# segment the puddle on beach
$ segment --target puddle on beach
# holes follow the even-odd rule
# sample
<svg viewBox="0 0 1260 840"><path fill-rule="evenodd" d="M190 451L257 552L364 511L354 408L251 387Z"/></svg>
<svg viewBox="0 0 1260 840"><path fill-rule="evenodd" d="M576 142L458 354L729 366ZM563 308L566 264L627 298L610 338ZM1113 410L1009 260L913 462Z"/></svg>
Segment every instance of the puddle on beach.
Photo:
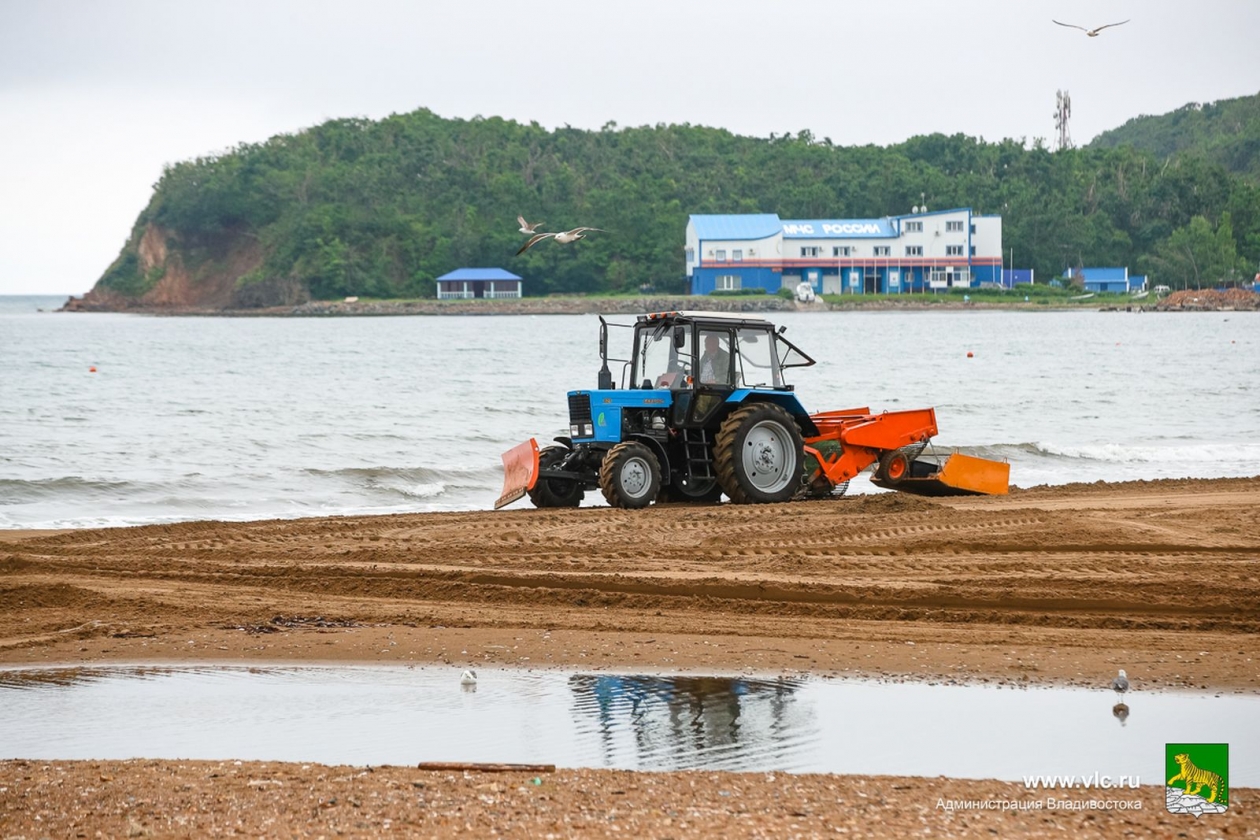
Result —
<svg viewBox="0 0 1260 840"><path fill-rule="evenodd" d="M696 769L877 774L1021 780L1024 775L1062 773L1139 776L1144 785L1162 782L1165 743L1230 743L1233 786L1260 786L1260 696L1129 692L1125 720L1112 715L1117 698L1109 689L1007 688L841 680L637 675L499 669L479 671L476 686L461 686L462 669L435 667L127 667L0 670L0 758L59 759L243 759L362 765L408 765L423 761L554 763L559 766L648 770Z"/></svg>

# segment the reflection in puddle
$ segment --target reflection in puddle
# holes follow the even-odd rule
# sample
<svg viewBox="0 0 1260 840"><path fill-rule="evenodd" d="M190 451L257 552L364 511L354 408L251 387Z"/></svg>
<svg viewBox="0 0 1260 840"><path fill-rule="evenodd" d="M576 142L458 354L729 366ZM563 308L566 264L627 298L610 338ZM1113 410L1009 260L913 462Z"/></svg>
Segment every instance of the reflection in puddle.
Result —
<svg viewBox="0 0 1260 840"><path fill-rule="evenodd" d="M802 682L784 679L769 681L714 677L660 677L602 674L570 676L569 685L574 695L575 717L579 730L588 729L594 721L603 766L725 769L770 768L790 766L793 756L817 729L812 707L795 704L795 696Z"/></svg>
<svg viewBox="0 0 1260 840"><path fill-rule="evenodd" d="M1231 780L1235 786L1260 786L1260 697L1130 692L1119 705L1109 690L956 686L833 680L564 673L560 671L481 670L469 685L459 669L434 667L150 667L0 670L0 758L75 759L169 758L305 761L329 764L413 764L424 761L550 763L565 767L603 767L648 770L707 769L937 776L1015 780L1031 774L1138 775L1147 785L1161 782L1164 743L1231 743Z"/></svg>

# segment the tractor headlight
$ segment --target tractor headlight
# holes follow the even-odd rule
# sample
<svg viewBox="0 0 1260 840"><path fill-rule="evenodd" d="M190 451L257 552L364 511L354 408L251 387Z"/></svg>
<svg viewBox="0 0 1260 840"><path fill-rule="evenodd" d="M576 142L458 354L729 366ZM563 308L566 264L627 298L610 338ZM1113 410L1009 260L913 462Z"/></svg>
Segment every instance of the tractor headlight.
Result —
<svg viewBox="0 0 1260 840"><path fill-rule="evenodd" d="M590 437L594 435L594 429L593 424L588 423L583 426L585 436Z"/></svg>
<svg viewBox="0 0 1260 840"><path fill-rule="evenodd" d="M573 437L592 437L594 433L593 423L578 424L576 423L570 425L570 432Z"/></svg>
<svg viewBox="0 0 1260 840"><path fill-rule="evenodd" d="M572 424L570 427L570 432L571 436L576 437L582 436L582 428L581 424Z"/></svg>

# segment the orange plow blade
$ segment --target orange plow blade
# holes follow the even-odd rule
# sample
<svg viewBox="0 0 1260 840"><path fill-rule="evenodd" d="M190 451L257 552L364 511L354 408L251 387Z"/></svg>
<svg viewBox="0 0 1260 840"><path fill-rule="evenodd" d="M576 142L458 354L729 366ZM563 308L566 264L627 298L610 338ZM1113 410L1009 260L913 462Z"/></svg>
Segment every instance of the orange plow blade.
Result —
<svg viewBox="0 0 1260 840"><path fill-rule="evenodd" d="M985 495L1003 495L1008 493L1010 465L1006 463L955 453L937 462L926 459L917 459L908 465L908 470L896 476L892 475L882 478L872 478L872 483L880 487L923 496Z"/></svg>
<svg viewBox="0 0 1260 840"><path fill-rule="evenodd" d="M1010 464L955 453L947 459L937 477L940 482L946 486L970 494L993 495L1003 495L1008 493Z"/></svg>
<svg viewBox="0 0 1260 840"><path fill-rule="evenodd" d="M539 468L539 449L535 440L531 439L511 449L501 455L504 468L504 481L502 493L495 503L494 508L499 509L523 497L536 484Z"/></svg>

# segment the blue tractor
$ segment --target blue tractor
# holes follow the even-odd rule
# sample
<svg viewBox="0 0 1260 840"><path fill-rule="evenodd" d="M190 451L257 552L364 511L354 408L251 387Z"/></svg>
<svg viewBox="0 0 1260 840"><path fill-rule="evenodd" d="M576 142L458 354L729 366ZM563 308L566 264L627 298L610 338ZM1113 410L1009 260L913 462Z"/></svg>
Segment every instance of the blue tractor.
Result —
<svg viewBox="0 0 1260 840"><path fill-rule="evenodd" d="M787 368L812 365L815 361L783 337L784 330L761 318L712 312L669 312L639 316L633 325L611 324L600 318L600 353L602 364L597 388L568 393L569 434L540 449L533 439L504 454L505 484L496 509L526 495L540 508L578 507L587 491L599 489L610 506L640 509L656 501L715 502L724 494L734 503L769 503L787 501L803 490L806 439L819 431L783 376ZM634 329L631 359L609 359L608 334L610 326ZM620 381L616 383L609 362L622 362Z"/></svg>

